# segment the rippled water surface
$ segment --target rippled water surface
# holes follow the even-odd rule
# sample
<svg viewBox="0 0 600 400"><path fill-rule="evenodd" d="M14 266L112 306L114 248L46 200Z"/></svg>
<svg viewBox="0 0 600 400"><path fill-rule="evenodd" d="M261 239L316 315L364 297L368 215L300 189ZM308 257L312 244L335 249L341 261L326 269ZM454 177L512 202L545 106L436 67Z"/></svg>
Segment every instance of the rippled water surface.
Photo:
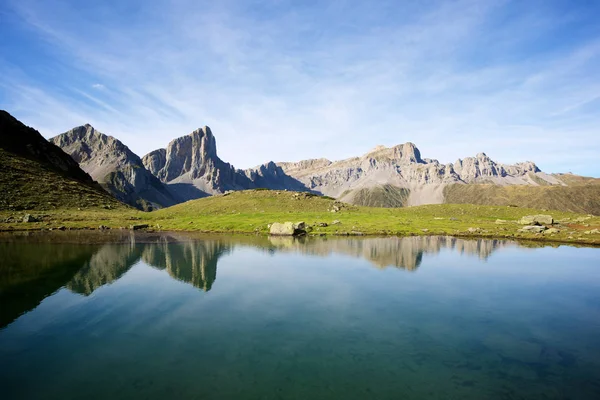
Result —
<svg viewBox="0 0 600 400"><path fill-rule="evenodd" d="M172 235L64 235L0 238L0 399L498 399L600 399L600 248L528 247L509 242L486 240L471 241L442 237L295 240L246 237L195 237Z"/></svg>

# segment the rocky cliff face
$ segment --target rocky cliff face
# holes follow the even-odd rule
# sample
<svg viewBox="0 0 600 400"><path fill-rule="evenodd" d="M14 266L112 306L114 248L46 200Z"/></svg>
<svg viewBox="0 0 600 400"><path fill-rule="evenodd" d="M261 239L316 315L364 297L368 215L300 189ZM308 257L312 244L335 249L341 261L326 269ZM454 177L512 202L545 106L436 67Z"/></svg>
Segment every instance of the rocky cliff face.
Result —
<svg viewBox="0 0 600 400"><path fill-rule="evenodd" d="M534 163L530 162L507 165L496 163L483 153L447 164L443 164L433 159L422 158L420 152L412 142L389 148L380 145L363 156L334 162L325 159L307 160L294 163L278 163L282 171L301 182L309 189L327 195L350 201L355 197L355 191L368 189L389 185L410 190L410 195L406 204L412 205L443 202L443 186L452 183L468 184L477 183L491 183L501 185L519 184L524 185L539 185L541 181L551 184L562 184L559 180L540 171Z"/></svg>
<svg viewBox="0 0 600 400"><path fill-rule="evenodd" d="M252 183L243 172L238 171L229 164L223 161L217 156L216 141L209 127L205 127L196 130L190 134L171 141L165 149L156 150L144 156L142 160L145 167L161 181L166 184L182 198L186 200L221 193L227 190L240 190L252 187Z"/></svg>
<svg viewBox="0 0 600 400"><path fill-rule="evenodd" d="M86 172L119 200L144 210L149 210L171 205L178 202L165 186L153 175L146 170L140 158L121 142L113 137L102 134L89 125L85 125L74 128L49 140L72 157L79 165Z"/></svg>
<svg viewBox="0 0 600 400"><path fill-rule="evenodd" d="M144 156L142 160L145 167L181 198L187 200L214 194L219 194L229 190L239 190L257 188L300 190L307 190L302 183L284 173L282 168L271 162L258 167L245 170L239 170L218 158L215 138L208 126L196 130L190 134L176 139L170 142L166 149L158 149Z"/></svg>

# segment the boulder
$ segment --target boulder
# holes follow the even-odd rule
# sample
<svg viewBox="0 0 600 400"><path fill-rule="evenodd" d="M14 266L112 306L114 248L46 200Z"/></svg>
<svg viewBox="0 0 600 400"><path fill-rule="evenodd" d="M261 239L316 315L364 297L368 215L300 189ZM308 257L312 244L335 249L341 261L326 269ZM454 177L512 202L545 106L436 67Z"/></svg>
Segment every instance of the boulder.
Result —
<svg viewBox="0 0 600 400"><path fill-rule="evenodd" d="M26 214L23 218L23 222L30 223L35 222L39 222L39 220L31 215L32 214Z"/></svg>
<svg viewBox="0 0 600 400"><path fill-rule="evenodd" d="M524 226L521 230L520 228L519 232L540 233L546 230L547 228L544 226L532 225L528 225L530 226Z"/></svg>
<svg viewBox="0 0 600 400"><path fill-rule="evenodd" d="M530 225L528 226L537 225L552 225L554 222L553 217L549 215L528 215L530 216L525 216L520 219L519 223L523 225Z"/></svg>
<svg viewBox="0 0 600 400"><path fill-rule="evenodd" d="M304 235L306 232L304 228L305 226L304 222L300 222L295 224L291 222L287 222L283 223L273 223L270 228L270 235L277 236L295 236Z"/></svg>

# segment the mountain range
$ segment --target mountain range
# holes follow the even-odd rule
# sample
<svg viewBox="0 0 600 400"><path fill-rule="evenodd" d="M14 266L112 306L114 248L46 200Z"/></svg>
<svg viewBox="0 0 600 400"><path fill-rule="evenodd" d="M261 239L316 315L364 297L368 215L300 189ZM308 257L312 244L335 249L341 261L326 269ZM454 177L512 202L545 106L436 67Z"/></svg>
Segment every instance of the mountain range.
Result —
<svg viewBox="0 0 600 400"><path fill-rule="evenodd" d="M423 158L416 145L410 142L391 147L379 146L361 156L337 161L314 159L291 162L269 162L253 168L241 170L220 159L217 153L216 139L210 128L206 126L173 140L165 147L139 157L118 139L104 134L87 124L72 129L48 140L72 157L79 167L118 200L143 210L151 210L211 195L222 194L228 191L261 188L280 190L304 191L334 197L341 201L360 205L390 207L445 203L512 204L594 213L600 210L600 179L588 178L570 174L550 174L543 172L531 161L509 165L496 162L484 153L445 164L431 158Z"/></svg>

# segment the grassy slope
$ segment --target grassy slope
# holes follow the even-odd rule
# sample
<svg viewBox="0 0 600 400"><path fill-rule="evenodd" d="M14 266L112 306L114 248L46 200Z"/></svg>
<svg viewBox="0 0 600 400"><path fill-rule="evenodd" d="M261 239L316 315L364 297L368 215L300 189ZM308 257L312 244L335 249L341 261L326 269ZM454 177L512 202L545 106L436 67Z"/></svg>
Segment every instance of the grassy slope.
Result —
<svg viewBox="0 0 600 400"><path fill-rule="evenodd" d="M358 205L372 207L404 207L410 194L410 189L397 187L392 185L382 185L374 187L358 189L345 192L340 198L353 204Z"/></svg>
<svg viewBox="0 0 600 400"><path fill-rule="evenodd" d="M600 215L600 185L592 182L588 184L579 184L571 186L535 186L517 185L509 186L487 185L466 185L456 184L446 186L444 193L446 203L453 204L504 205L516 205L524 207L553 210L557 209L580 213Z"/></svg>
<svg viewBox="0 0 600 400"><path fill-rule="evenodd" d="M127 208L99 187L95 188L63 175L48 167L38 162L12 154L0 149L0 164L1 168L0 179L0 210L44 210L100 207L109 206L113 208L122 209Z"/></svg>
<svg viewBox="0 0 600 400"><path fill-rule="evenodd" d="M374 208L343 205L341 211L333 213L329 211L336 203L330 199L282 191L257 191L235 192L226 196L216 196L191 201L168 208L149 213L129 209L113 210L92 209L80 211L66 210L48 211L42 214L42 221L38 223L0 222L0 229L36 229L63 226L76 228L97 227L101 224L112 228L127 227L131 224L145 223L155 229L212 232L268 233L268 224L275 222L302 221L313 226L313 234L342 234L355 232L384 235L420 235L443 234L462 236L527 238L581 243L600 244L600 235L583 233L600 227L600 218L564 212L545 212L559 220L570 219L560 226L561 233L552 236L518 233L519 225L513 222L525 215L538 214L540 210L509 207L448 204L401 208ZM509 221L503 224L495 224L496 218ZM479 232L470 233L467 228L481 228ZM4 220L9 214L0 212L0 221ZM321 222L328 223L327 227L315 226ZM339 220L340 224L332 225L333 220ZM575 223L576 218L586 218Z"/></svg>

